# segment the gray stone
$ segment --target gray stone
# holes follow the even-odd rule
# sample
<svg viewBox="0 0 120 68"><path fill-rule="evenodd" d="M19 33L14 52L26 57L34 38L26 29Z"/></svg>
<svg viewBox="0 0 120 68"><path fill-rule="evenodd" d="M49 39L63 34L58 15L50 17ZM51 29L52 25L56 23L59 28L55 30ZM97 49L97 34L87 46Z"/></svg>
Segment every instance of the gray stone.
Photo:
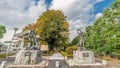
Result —
<svg viewBox="0 0 120 68"><path fill-rule="evenodd" d="M41 52L40 50L21 50L16 54L15 63L16 64L36 64L42 61L42 57Z"/></svg>
<svg viewBox="0 0 120 68"><path fill-rule="evenodd" d="M78 51L74 51L73 54L73 59L74 63L79 64L90 64L95 63L94 53L91 51L82 51L76 50Z"/></svg>

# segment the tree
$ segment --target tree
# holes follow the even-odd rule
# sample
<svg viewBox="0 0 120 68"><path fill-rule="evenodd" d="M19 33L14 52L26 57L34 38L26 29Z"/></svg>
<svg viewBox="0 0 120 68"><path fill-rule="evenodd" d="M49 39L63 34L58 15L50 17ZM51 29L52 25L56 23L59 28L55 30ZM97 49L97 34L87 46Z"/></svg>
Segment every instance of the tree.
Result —
<svg viewBox="0 0 120 68"><path fill-rule="evenodd" d="M54 48L52 47L64 47L63 45L67 44L68 42L68 38L69 34L68 36L69 28L68 30L69 25L66 19L66 15L65 17L64 15L61 11L57 10L48 10L45 12L40 16L35 24L29 24L29 25L24 27L23 30L25 30L34 29L37 34L38 35L43 38L45 42L44 43L44 44L48 44L51 50L52 49Z"/></svg>
<svg viewBox="0 0 120 68"><path fill-rule="evenodd" d="M3 38L4 33L6 33L6 27L2 25L0 25L0 39Z"/></svg>
<svg viewBox="0 0 120 68"><path fill-rule="evenodd" d="M58 10L49 10L45 12L41 15L36 24L41 25L42 23L42 27L39 27L38 30L37 30L41 37L44 38L44 39L48 44L50 47L50 49L53 49L53 47L57 47L56 48L61 46L62 45L69 43L68 42L68 26L69 26L66 20L66 16L64 16L62 12ZM39 32L39 30L41 30L41 32Z"/></svg>
<svg viewBox="0 0 120 68"><path fill-rule="evenodd" d="M101 18L97 19L93 25L94 26L90 26L86 28L86 45L88 49L90 49L95 50L93 51L97 54L99 54L103 53L101 54L113 55L120 56L120 48L119 50L120 46L120 30L119 32L120 28L120 12L119 14L120 7L119 2L120 4L120 0L115 0L112 5L103 12L103 16Z"/></svg>
<svg viewBox="0 0 120 68"><path fill-rule="evenodd" d="M30 30L35 30L36 28L36 24L34 23L30 24L29 24L23 28L23 31Z"/></svg>
<svg viewBox="0 0 120 68"><path fill-rule="evenodd" d="M81 37L77 36L71 41L71 45L79 45L80 38Z"/></svg>

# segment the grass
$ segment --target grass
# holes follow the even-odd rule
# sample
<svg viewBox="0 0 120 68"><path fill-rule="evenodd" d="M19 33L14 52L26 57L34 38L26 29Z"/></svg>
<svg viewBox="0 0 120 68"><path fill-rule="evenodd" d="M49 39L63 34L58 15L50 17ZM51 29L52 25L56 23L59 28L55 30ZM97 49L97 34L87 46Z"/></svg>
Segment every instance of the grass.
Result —
<svg viewBox="0 0 120 68"><path fill-rule="evenodd" d="M6 58L6 54L0 54L0 58Z"/></svg>
<svg viewBox="0 0 120 68"><path fill-rule="evenodd" d="M6 58L6 54L0 54L0 58ZM7 56L11 56L15 54L10 54Z"/></svg>

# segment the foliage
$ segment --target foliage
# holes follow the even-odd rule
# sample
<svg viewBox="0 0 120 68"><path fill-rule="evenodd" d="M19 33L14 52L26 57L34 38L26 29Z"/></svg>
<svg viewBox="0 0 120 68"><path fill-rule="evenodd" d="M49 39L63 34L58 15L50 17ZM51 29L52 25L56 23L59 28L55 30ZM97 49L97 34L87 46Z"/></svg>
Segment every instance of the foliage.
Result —
<svg viewBox="0 0 120 68"><path fill-rule="evenodd" d="M50 49L53 49L53 47L59 47L61 45L69 43L68 42L68 28L69 26L66 19L66 15L65 17L62 12L58 10L49 10L45 12L38 18L38 19L36 23L36 24L38 28L36 30L37 34L41 36L48 44L50 47Z"/></svg>
<svg viewBox="0 0 120 68"><path fill-rule="evenodd" d="M65 57L65 56L69 57L73 57L73 54L68 54L68 53L61 50L60 49L60 53Z"/></svg>
<svg viewBox="0 0 120 68"><path fill-rule="evenodd" d="M37 28L35 23L31 23L33 24L29 24L23 28L23 31L28 30L35 30L35 28Z"/></svg>
<svg viewBox="0 0 120 68"><path fill-rule="evenodd" d="M80 38L81 37L77 36L71 41L71 45L79 45Z"/></svg>
<svg viewBox="0 0 120 68"><path fill-rule="evenodd" d="M0 58L6 58L6 54L0 54ZM10 54L7 56L11 56L15 54Z"/></svg>
<svg viewBox="0 0 120 68"><path fill-rule="evenodd" d="M23 31L28 30L35 30L35 31L37 34L38 35L43 39L45 40L43 41L38 41L42 44L48 44L51 50L52 49L54 48L52 47L64 47L64 44L65 46L68 42L68 34L69 30L68 29L69 25L66 19L66 15L65 17L64 15L61 11L57 10L47 10L46 12L42 12L44 13L38 18L36 23L30 24L29 24L23 28Z"/></svg>
<svg viewBox="0 0 120 68"><path fill-rule="evenodd" d="M86 46L88 49L92 49L96 54L105 54L112 55L110 54L115 55L120 55L120 30L119 32L120 28L120 14L119 9L120 11L120 7L119 3L120 5L120 0L115 0L113 4L103 12L103 16L101 18L97 19L95 23L93 25L86 28Z"/></svg>
<svg viewBox="0 0 120 68"><path fill-rule="evenodd" d="M49 56L53 55L54 51L52 50L47 53L48 52L42 52L42 56Z"/></svg>
<svg viewBox="0 0 120 68"><path fill-rule="evenodd" d="M73 51L78 49L78 46L74 45L75 46L70 46L66 48L66 52L69 54L73 54Z"/></svg>
<svg viewBox="0 0 120 68"><path fill-rule="evenodd" d="M0 54L0 58L5 58L6 56L6 54Z"/></svg>
<svg viewBox="0 0 120 68"><path fill-rule="evenodd" d="M3 38L4 33L6 33L6 27L2 25L0 25L0 38Z"/></svg>

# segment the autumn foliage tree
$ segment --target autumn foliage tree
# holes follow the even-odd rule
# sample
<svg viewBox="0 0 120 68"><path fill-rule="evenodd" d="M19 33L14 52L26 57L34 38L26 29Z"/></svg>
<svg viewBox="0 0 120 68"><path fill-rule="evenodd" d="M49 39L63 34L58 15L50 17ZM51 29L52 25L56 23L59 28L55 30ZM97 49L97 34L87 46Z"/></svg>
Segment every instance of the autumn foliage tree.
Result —
<svg viewBox="0 0 120 68"><path fill-rule="evenodd" d="M30 24L27 26L25 26L23 30L35 28L33 29L36 31L37 35L38 35L44 39L44 42L44 43L43 42L43 41L40 41L41 44L45 44L48 44L51 50L52 49L55 47L58 48L58 47L62 47L64 45L68 43L69 29L68 30L69 26L69 25L66 19L66 15L65 17L64 15L61 11L57 10L46 10L48 11L44 12L43 13L37 20L35 24Z"/></svg>
<svg viewBox="0 0 120 68"><path fill-rule="evenodd" d="M33 24L29 24L23 28L23 31L30 30L35 30L37 28L35 23L31 23Z"/></svg>
<svg viewBox="0 0 120 68"><path fill-rule="evenodd" d="M50 49L53 49L53 47L59 47L60 46L68 43L68 30L69 32L68 28L69 26L66 19L66 15L65 17L64 15L61 11L57 10L49 10L45 12L44 12L39 18L36 23L37 26L39 26L37 30L36 30L39 35L45 40L50 47Z"/></svg>

